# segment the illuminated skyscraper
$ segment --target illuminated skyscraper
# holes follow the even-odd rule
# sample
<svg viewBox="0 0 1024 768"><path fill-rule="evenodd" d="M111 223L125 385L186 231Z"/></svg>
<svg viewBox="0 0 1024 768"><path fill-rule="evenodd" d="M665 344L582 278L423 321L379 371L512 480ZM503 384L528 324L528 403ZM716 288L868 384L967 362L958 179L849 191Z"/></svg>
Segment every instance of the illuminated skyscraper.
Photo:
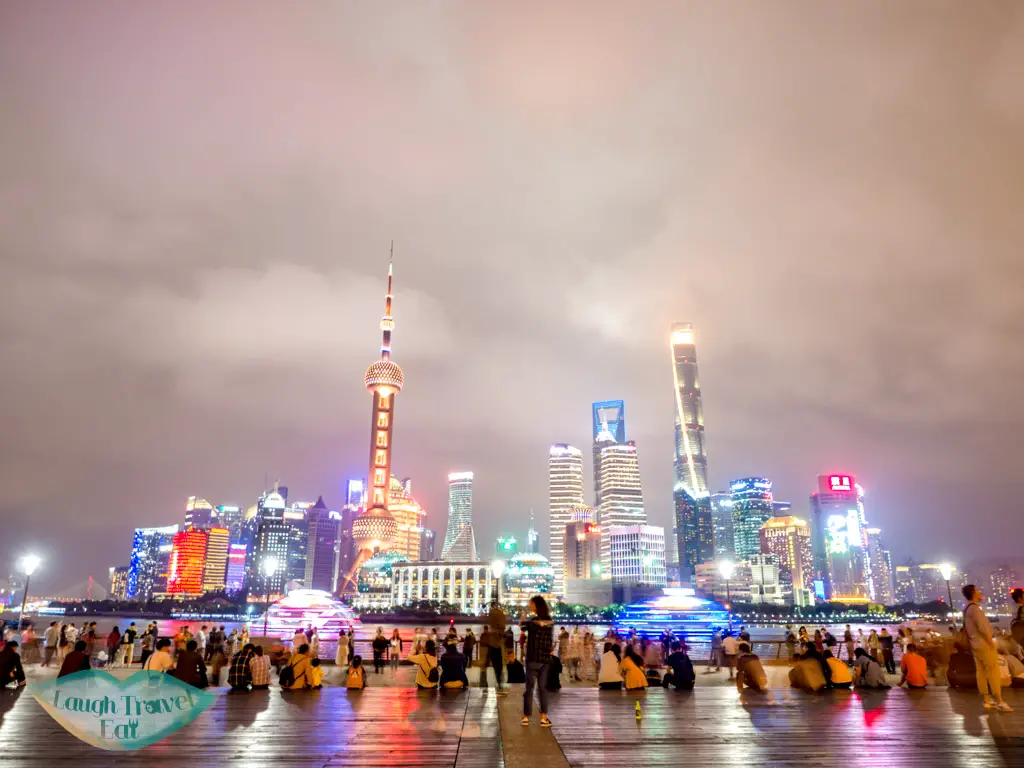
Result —
<svg viewBox="0 0 1024 768"><path fill-rule="evenodd" d="M268 593L273 600L282 597L284 593L284 586L288 579L288 559L292 533L291 524L285 519L286 503L276 486L274 491L264 494L259 500L255 517L256 525L251 551L247 553L247 584L249 601L263 601ZM265 565L271 556L279 564L271 578L266 577Z"/></svg>
<svg viewBox="0 0 1024 768"><path fill-rule="evenodd" d="M536 529L533 510L531 508L530 517L530 522L527 534L526 547L526 553L533 554L539 554L539 534Z"/></svg>
<svg viewBox="0 0 1024 768"><path fill-rule="evenodd" d="M207 542L207 533L194 529L188 529L173 535L167 587L167 592L171 594L198 595L202 594Z"/></svg>
<svg viewBox="0 0 1024 768"><path fill-rule="evenodd" d="M645 526L647 522L643 501L642 487L635 443L629 442L623 445L607 445L602 450L600 456L602 499L598 512L599 523L603 533L613 526ZM602 578L611 578L614 570L611 554L611 536L602 535ZM664 553L662 552L662 573L664 573ZM586 505L576 505L577 510ZM664 530L662 529L662 542L664 539Z"/></svg>
<svg viewBox="0 0 1024 768"><path fill-rule="evenodd" d="M601 530L594 522L570 522L565 529L563 549L565 555L563 595L571 594L570 583L574 580L589 580L601 578Z"/></svg>
<svg viewBox="0 0 1024 768"><path fill-rule="evenodd" d="M795 516L771 517L762 526L759 533L761 553L777 556L780 570L789 575L793 590L793 604L799 606L813 605L813 577L814 573L811 549L810 529L806 521Z"/></svg>
<svg viewBox="0 0 1024 768"><path fill-rule="evenodd" d="M245 544L230 544L225 579L225 590L230 594L237 594L245 590L246 578L246 558L247 550Z"/></svg>
<svg viewBox="0 0 1024 768"><path fill-rule="evenodd" d="M230 537L230 531L226 528L214 527L207 530L207 538L202 588L203 592L218 592L225 590Z"/></svg>
<svg viewBox="0 0 1024 768"><path fill-rule="evenodd" d="M390 475L395 395L402 390L404 382L403 370L391 360L391 334L395 324L391 315L392 299L392 265L389 261L385 314L380 325L382 332L381 359L370 365L364 379L366 388L373 396L368 503L363 512L353 521L352 534L358 553L357 560L349 575L349 584L359 563L378 550L387 550L397 537L397 526L389 511Z"/></svg>
<svg viewBox="0 0 1024 768"><path fill-rule="evenodd" d="M626 585L646 585L664 587L666 582L664 527L641 524L620 526L616 525L601 527L602 550L606 539L610 545L610 577L614 583Z"/></svg>
<svg viewBox="0 0 1024 768"><path fill-rule="evenodd" d="M123 600L127 599L127 593L128 579L130 570L130 566L110 567L110 582L109 597L113 600Z"/></svg>
<svg viewBox="0 0 1024 768"><path fill-rule="evenodd" d="M218 524L217 516L217 512L211 504L207 500L193 496L187 498L185 513L185 529L192 527L200 530L204 530Z"/></svg>
<svg viewBox="0 0 1024 768"><path fill-rule="evenodd" d="M871 564L872 584L874 591L871 597L874 601L888 606L896 604L893 568L890 553L884 546L879 528L867 528L868 556Z"/></svg>
<svg viewBox="0 0 1024 768"><path fill-rule="evenodd" d="M390 550L404 554L411 561L421 560L421 540L426 512L411 494L411 479L407 478L401 481L392 476L390 493L389 510L396 522L397 530L396 539Z"/></svg>
<svg viewBox="0 0 1024 768"><path fill-rule="evenodd" d="M681 577L684 582L693 576L697 564L710 561L714 555L714 535L711 503L708 485L704 425L694 332L691 323L674 323L671 330L670 343L672 356L675 409L675 442L673 499L674 503L674 529Z"/></svg>
<svg viewBox="0 0 1024 768"><path fill-rule="evenodd" d="M166 591L173 539L180 529L177 525L163 527L135 529L127 587L127 599L145 602L150 600L154 593Z"/></svg>
<svg viewBox="0 0 1024 768"><path fill-rule="evenodd" d="M315 504L306 511L306 521L308 540L306 551L306 568L303 581L306 588L333 592L337 589L339 566L341 531L341 515L327 508L321 495Z"/></svg>
<svg viewBox="0 0 1024 768"><path fill-rule="evenodd" d="M714 559L719 560L726 558L735 558L732 500L732 494L723 492L715 492L710 497L712 510L714 555ZM704 562L710 562L709 558Z"/></svg>
<svg viewBox="0 0 1024 768"><path fill-rule="evenodd" d="M816 580L823 589L821 596L827 599L846 597L869 597L873 593L862 489L850 474L831 473L817 476L818 491L810 496L811 516L810 523Z"/></svg>
<svg viewBox="0 0 1024 768"><path fill-rule="evenodd" d="M553 444L549 451L549 533L550 563L554 573L554 587L556 591L562 589L564 584L564 533L566 525L571 521L571 512L573 508L584 504L584 490L582 452L573 446L565 444Z"/></svg>
<svg viewBox="0 0 1024 768"><path fill-rule="evenodd" d="M594 506L599 508L601 497L600 466L600 453L602 448L611 444L624 444L626 440L624 405L624 400L612 400L592 403L593 457L594 491Z"/></svg>
<svg viewBox="0 0 1024 768"><path fill-rule="evenodd" d="M469 471L448 473L449 504L447 528L441 555L442 560L459 561L472 561L476 556L470 549L473 503L473 473Z"/></svg>
<svg viewBox="0 0 1024 768"><path fill-rule="evenodd" d="M774 515L772 492L772 482L766 478L752 477L733 481L730 485L732 500L735 554L738 559L746 559L761 552L760 528Z"/></svg>

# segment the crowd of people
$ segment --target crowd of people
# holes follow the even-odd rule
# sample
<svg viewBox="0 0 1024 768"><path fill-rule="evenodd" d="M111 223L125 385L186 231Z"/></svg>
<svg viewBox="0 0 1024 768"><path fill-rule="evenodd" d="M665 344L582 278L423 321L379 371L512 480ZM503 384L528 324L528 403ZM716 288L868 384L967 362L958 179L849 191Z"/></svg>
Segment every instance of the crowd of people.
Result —
<svg viewBox="0 0 1024 768"><path fill-rule="evenodd" d="M530 721L536 691L541 726L548 726L548 693L560 689L562 680L593 683L603 690L642 690L652 685L691 691L697 681L686 640L668 630L655 640L631 631L623 637L612 628L600 639L585 626L555 629L546 600L537 595L529 603L529 617L520 624L519 637L501 608L494 603L478 636L470 627L461 635L453 622L444 633L417 627L408 640L395 628L389 638L380 627L369 644L375 675L397 671L402 657L416 668L415 685L422 690L459 690L470 686L467 670L478 666L480 687L493 685L501 696L509 683L525 683L523 725ZM809 691L856 688L883 689L893 684L890 676L900 675L897 685L916 690L934 684L978 688L988 708L1011 711L1001 694L1004 687L1024 687L1024 592L1014 591L1017 613L1010 632L995 633L981 607L983 592L971 584L962 591L966 602L960 627L950 626L947 634L916 631L908 627L853 632L849 624L838 638L826 628L786 627L785 641L791 687ZM226 632L224 626L181 626L172 637L160 637L156 621L139 630L134 623L100 637L94 621L81 624L51 622L42 637L40 666L57 665L59 677L96 666L131 667L137 641L141 646L141 668L155 674L171 674L199 688L220 684L222 672L227 668L227 684L235 691L268 689L274 676L283 690L314 690L324 685L320 637L313 627L297 631L288 643L276 642L267 647L251 642L247 627ZM766 690L769 680L746 627L714 631L706 672L726 670L739 689ZM350 628L338 634L333 683L358 691L372 684ZM17 636L9 628L0 655L0 682L24 684L23 664L34 659L19 655ZM22 647L34 649L38 642L30 626L21 633Z"/></svg>

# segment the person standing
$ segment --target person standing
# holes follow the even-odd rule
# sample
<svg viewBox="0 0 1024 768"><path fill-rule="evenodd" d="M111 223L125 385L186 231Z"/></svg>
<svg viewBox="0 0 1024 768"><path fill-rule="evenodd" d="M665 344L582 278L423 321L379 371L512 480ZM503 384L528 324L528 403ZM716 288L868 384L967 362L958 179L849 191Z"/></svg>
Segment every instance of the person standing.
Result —
<svg viewBox="0 0 1024 768"><path fill-rule="evenodd" d="M963 615L965 632L969 640L975 663L978 688L983 697L985 708L1008 712L1014 710L1002 699L1000 673L996 643L993 638L991 626L981 607L984 596L981 590L972 583L962 588L962 593L967 602Z"/></svg>
<svg viewBox="0 0 1024 768"><path fill-rule="evenodd" d="M393 672L397 673L403 647L403 643L398 627L394 628L390 643L389 653L390 665Z"/></svg>
<svg viewBox="0 0 1024 768"><path fill-rule="evenodd" d="M143 668L144 668L149 657L152 655L154 646L154 640L152 635L148 630L143 634L141 642L141 651L140 662Z"/></svg>
<svg viewBox="0 0 1024 768"><path fill-rule="evenodd" d="M561 626L558 638L558 645L557 654L561 667L567 670L569 663L569 645L570 635L564 626Z"/></svg>
<svg viewBox="0 0 1024 768"><path fill-rule="evenodd" d="M846 648L847 654L846 660L848 664L852 665L854 661L854 650L855 652L854 637L850 625L846 625L844 636L844 643Z"/></svg>
<svg viewBox="0 0 1024 768"><path fill-rule="evenodd" d="M879 637L879 642L881 647L884 665L888 674L896 674L896 668L894 658L894 639L884 626Z"/></svg>
<svg viewBox="0 0 1024 768"><path fill-rule="evenodd" d="M319 659L320 647L320 639L317 631L315 628L311 628L310 633L310 654L312 659Z"/></svg>
<svg viewBox="0 0 1024 768"><path fill-rule="evenodd" d="M583 650L583 636L578 625L576 625L570 637L568 646L568 670L570 678L576 681L580 681L580 667ZM663 647L670 642L671 630L663 636Z"/></svg>
<svg viewBox="0 0 1024 768"><path fill-rule="evenodd" d="M471 668L474 650L477 640L470 626L467 630L466 634L463 639L463 647L464 665L465 669Z"/></svg>
<svg viewBox="0 0 1024 768"><path fill-rule="evenodd" d="M134 650L134 646L137 635L137 631L134 622L132 622L121 637L121 641L119 651L119 664L126 667L130 667L133 661Z"/></svg>
<svg viewBox="0 0 1024 768"><path fill-rule="evenodd" d="M42 664L43 667L48 667L53 659L58 647L60 636L60 631L57 621L51 622L44 635L44 656Z"/></svg>
<svg viewBox="0 0 1024 768"><path fill-rule="evenodd" d="M121 633L116 625L106 638L106 651L108 662L112 667L116 663L118 656L118 651L121 641Z"/></svg>
<svg viewBox="0 0 1024 768"><path fill-rule="evenodd" d="M553 623L546 600L538 594L529 600L528 609L534 616L521 624L521 637L525 638L526 680L522 725L529 726L533 703L533 688L537 687L540 703L540 725L549 728L552 724L547 714L548 699L546 686L548 669L553 649Z"/></svg>
<svg viewBox="0 0 1024 768"><path fill-rule="evenodd" d="M197 652L203 657L204 661L206 657L206 651L209 638L207 627L206 625L201 625L194 638L197 644Z"/></svg>
<svg viewBox="0 0 1024 768"><path fill-rule="evenodd" d="M384 657L389 645L388 640L384 637L382 627L379 627L375 636L372 642L372 648L375 674L380 674L384 665Z"/></svg>
<svg viewBox="0 0 1024 768"><path fill-rule="evenodd" d="M339 669L344 668L348 662L348 643L349 639L344 629L339 631L335 661L335 666Z"/></svg>
<svg viewBox="0 0 1024 768"><path fill-rule="evenodd" d="M507 691L503 684L504 660L508 651L515 645L511 638L511 627L506 628L507 623L505 615L497 601L493 601L488 616L488 623L492 633L493 640L488 653L488 663L493 668L495 676L496 695L505 695ZM483 673L486 675L486 668Z"/></svg>
<svg viewBox="0 0 1024 768"><path fill-rule="evenodd" d="M739 641L731 632L727 632L725 637L722 642L722 647L729 673L729 680L733 680L734 674L735 661L739 651Z"/></svg>

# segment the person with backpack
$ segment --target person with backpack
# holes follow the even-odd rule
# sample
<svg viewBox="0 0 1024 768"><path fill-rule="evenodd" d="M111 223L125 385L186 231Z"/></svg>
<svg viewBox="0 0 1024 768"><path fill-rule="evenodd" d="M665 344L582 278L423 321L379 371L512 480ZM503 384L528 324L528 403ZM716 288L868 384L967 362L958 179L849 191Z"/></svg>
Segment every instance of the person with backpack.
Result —
<svg viewBox="0 0 1024 768"><path fill-rule="evenodd" d="M366 686L365 671L362 666L362 657L356 654L352 659L346 677L346 688L352 690L363 690Z"/></svg>
<svg viewBox="0 0 1024 768"><path fill-rule="evenodd" d="M283 690L304 690L310 685L307 677L310 664L309 647L308 643L301 643L286 666L282 668L279 677L279 684Z"/></svg>
<svg viewBox="0 0 1024 768"><path fill-rule="evenodd" d="M423 652L409 655L406 659L415 665L417 669L415 682L418 689L423 690L436 690L439 684L440 674L434 641L429 639L424 642Z"/></svg>
<svg viewBox="0 0 1024 768"><path fill-rule="evenodd" d="M979 691L983 696L985 708L1006 712L1013 712L1012 708L1003 700L1001 690L1001 677L996 643L993 638L991 626L981 607L984 596L981 590L972 583L963 587L962 593L967 602L963 614L963 631L969 641L976 668L976 674Z"/></svg>

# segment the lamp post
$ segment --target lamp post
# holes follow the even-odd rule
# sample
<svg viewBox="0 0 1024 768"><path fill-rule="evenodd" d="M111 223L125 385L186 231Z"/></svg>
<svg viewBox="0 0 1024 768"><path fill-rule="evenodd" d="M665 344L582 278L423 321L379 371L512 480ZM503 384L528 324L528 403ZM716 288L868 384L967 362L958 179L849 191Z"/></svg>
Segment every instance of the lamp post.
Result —
<svg viewBox="0 0 1024 768"><path fill-rule="evenodd" d="M718 564L719 572L725 581L727 593L727 601L726 605L728 612L728 627L731 632L732 626L731 602L730 581L735 569L735 564L729 560L723 560Z"/></svg>
<svg viewBox="0 0 1024 768"><path fill-rule="evenodd" d="M38 556L30 554L24 557L21 562L21 568L26 576L26 580L23 592L23 598L19 614L17 628L20 633L22 627L22 622L27 600L28 591L30 583L30 577L42 561Z"/></svg>
<svg viewBox="0 0 1024 768"><path fill-rule="evenodd" d="M495 600L500 606L501 602L502 577L505 567L505 561L496 558L491 564L491 572L496 581L496 587Z"/></svg>
<svg viewBox="0 0 1024 768"><path fill-rule="evenodd" d="M955 627L956 619L955 614L952 610L953 606L952 605L953 602L950 581L952 577L953 567L950 563L942 563L939 567L940 573L946 582L949 601L950 614L952 615L952 619Z"/></svg>
<svg viewBox="0 0 1024 768"><path fill-rule="evenodd" d="M267 637L269 614L271 584L271 580L276 572L279 564L276 556L271 555L264 558L262 565L262 569L264 574L266 585L265 615L264 622L264 637Z"/></svg>

